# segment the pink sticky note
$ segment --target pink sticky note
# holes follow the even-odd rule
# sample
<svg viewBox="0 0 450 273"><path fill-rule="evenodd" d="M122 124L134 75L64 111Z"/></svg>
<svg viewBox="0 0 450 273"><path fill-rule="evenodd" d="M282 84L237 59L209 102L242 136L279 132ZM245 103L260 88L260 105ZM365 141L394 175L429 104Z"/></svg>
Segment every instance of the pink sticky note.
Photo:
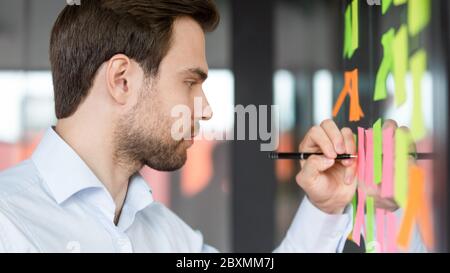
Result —
<svg viewBox="0 0 450 273"><path fill-rule="evenodd" d="M386 249L388 253L395 253L397 250L396 241L397 237L396 226L396 217L394 213L392 212L387 211L386 213L387 219L387 240Z"/></svg>
<svg viewBox="0 0 450 273"><path fill-rule="evenodd" d="M352 236L353 241L359 246L360 244L360 239L362 227L364 225L365 213L364 208L366 196L364 191L359 188L358 189L358 198L357 211L356 215L355 220Z"/></svg>
<svg viewBox="0 0 450 273"><path fill-rule="evenodd" d="M366 142L365 173L365 183L368 187L375 188L374 182L373 157L373 131L372 129L368 129L367 131L366 129Z"/></svg>
<svg viewBox="0 0 450 273"><path fill-rule="evenodd" d="M376 211L376 233L377 241L379 244L379 252L385 252L384 239L385 241L385 210L377 208Z"/></svg>
<svg viewBox="0 0 450 273"><path fill-rule="evenodd" d="M364 181L365 163L365 132L364 128L358 127L358 178L359 182L363 182Z"/></svg>
<svg viewBox="0 0 450 273"><path fill-rule="evenodd" d="M384 198L392 198L394 194L393 191L394 166L394 130L391 126L383 130L383 166L382 168L383 172L382 177L381 196Z"/></svg>

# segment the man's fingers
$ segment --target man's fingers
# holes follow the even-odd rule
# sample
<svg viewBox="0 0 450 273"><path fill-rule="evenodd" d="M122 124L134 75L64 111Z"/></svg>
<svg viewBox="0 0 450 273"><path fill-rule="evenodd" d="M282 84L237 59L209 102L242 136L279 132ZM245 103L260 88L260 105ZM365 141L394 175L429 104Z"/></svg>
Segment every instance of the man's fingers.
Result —
<svg viewBox="0 0 450 273"><path fill-rule="evenodd" d="M394 128L394 132L396 128L397 130L398 125L397 122L391 119L388 119L384 121L383 125L383 129L389 128L390 127Z"/></svg>
<svg viewBox="0 0 450 273"><path fill-rule="evenodd" d="M305 161L303 166L301 170L297 176L297 181L301 186L306 184L304 183L306 183L314 181L319 174L324 171L325 171L334 165L334 159L331 159L324 156L320 156L314 155L312 156L311 156Z"/></svg>
<svg viewBox="0 0 450 273"><path fill-rule="evenodd" d="M331 141L323 129L319 126L315 126L310 129L305 137L304 141L300 144L299 148L300 152L323 152L326 157L331 158L335 158L337 155L335 151L334 147ZM318 148L321 151L317 151Z"/></svg>
<svg viewBox="0 0 450 273"><path fill-rule="evenodd" d="M352 184L356 176L357 170L357 165L354 161L350 166L346 167L345 171L344 182L344 183L348 185Z"/></svg>
<svg viewBox="0 0 450 273"><path fill-rule="evenodd" d="M337 154L344 154L346 149L343 136L342 136L341 132L333 120L329 119L323 121L320 126L321 126L333 144L333 146Z"/></svg>

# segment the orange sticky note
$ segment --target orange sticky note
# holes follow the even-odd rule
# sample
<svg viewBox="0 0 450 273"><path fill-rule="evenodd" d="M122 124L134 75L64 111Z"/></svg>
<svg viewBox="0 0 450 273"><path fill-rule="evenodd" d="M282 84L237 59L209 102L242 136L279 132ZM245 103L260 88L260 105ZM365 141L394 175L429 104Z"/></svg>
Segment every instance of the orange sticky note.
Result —
<svg viewBox="0 0 450 273"><path fill-rule="evenodd" d="M350 102L349 121L359 121L364 115L360 105L359 99L358 78L358 69L353 69L355 70L349 72L345 72L344 77L344 86L333 108L333 117L336 117L346 97L349 96L350 98Z"/></svg>
<svg viewBox="0 0 450 273"><path fill-rule="evenodd" d="M414 222L414 218L416 217L418 211L420 198L420 192L423 188L423 184L424 176L423 171L419 167L412 165L409 169L409 189L407 203L405 212L400 229L397 240L398 245L406 249L409 247L410 240Z"/></svg>

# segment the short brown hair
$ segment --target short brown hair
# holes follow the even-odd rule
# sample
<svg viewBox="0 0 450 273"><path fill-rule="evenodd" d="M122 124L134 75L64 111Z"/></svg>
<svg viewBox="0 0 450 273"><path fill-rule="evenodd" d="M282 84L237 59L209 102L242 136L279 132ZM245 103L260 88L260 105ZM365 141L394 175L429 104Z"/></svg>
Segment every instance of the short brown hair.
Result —
<svg viewBox="0 0 450 273"><path fill-rule="evenodd" d="M53 78L56 118L61 119L72 115L86 96L93 83L98 68L106 61L116 54L121 53L126 55L140 64L148 76L157 74L160 63L169 50L173 23L177 17L189 16L199 23L205 32L213 31L219 23L219 14L212 0L83 0L80 5L66 6L59 15L52 29L50 44L50 59Z"/></svg>

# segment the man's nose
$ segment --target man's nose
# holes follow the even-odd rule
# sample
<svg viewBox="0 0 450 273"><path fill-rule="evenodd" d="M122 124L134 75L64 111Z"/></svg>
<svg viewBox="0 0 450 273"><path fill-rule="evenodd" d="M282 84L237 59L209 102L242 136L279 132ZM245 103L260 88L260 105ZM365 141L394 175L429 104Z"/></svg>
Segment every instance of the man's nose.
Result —
<svg viewBox="0 0 450 273"><path fill-rule="evenodd" d="M202 115L201 119L207 121L205 120L209 120L212 118L213 114L212 108L211 108L209 103L203 91L202 92Z"/></svg>

